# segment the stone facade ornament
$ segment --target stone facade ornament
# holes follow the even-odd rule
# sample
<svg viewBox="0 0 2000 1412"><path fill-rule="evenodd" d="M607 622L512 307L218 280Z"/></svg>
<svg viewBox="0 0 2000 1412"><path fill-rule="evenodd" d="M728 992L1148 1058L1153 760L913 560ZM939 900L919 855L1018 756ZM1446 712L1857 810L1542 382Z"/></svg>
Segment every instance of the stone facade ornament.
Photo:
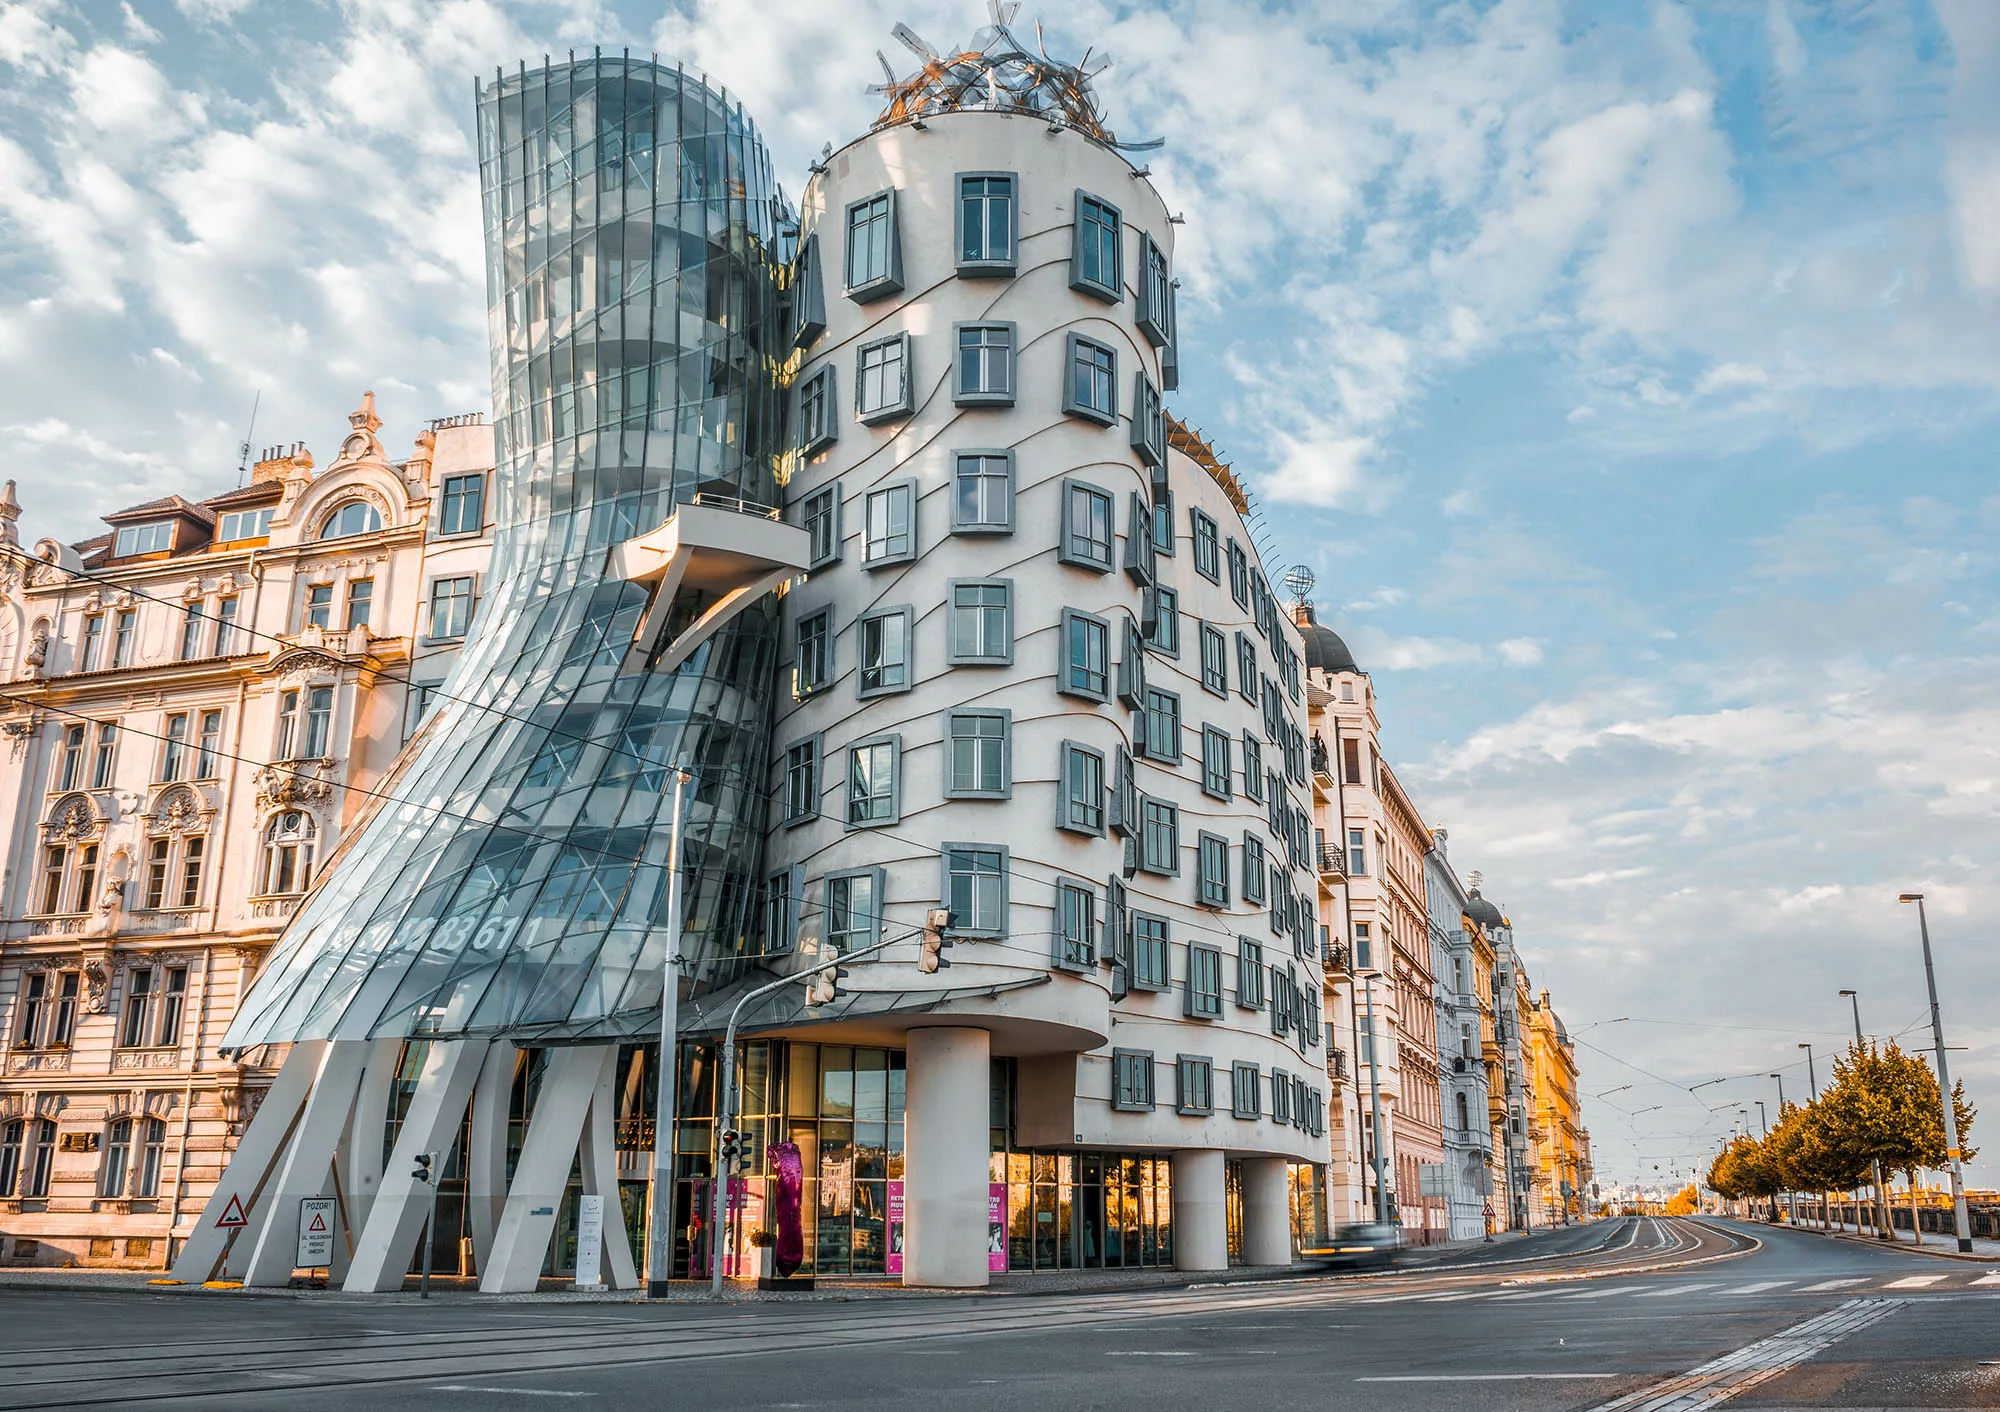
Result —
<svg viewBox="0 0 2000 1412"><path fill-rule="evenodd" d="M56 816L44 827L45 837L50 840L70 842L97 836L103 831L104 820L85 796L73 795L58 803Z"/></svg>
<svg viewBox="0 0 2000 1412"><path fill-rule="evenodd" d="M10 745L10 760L16 764L22 759L27 745L39 730L43 720L37 715L31 714L24 717L13 718L0 723L0 735L4 735Z"/></svg>
<svg viewBox="0 0 2000 1412"><path fill-rule="evenodd" d="M16 482L9 478L0 489L0 544L18 548L19 542L17 523L22 512L16 492Z"/></svg>
<svg viewBox="0 0 2000 1412"><path fill-rule="evenodd" d="M323 804L332 797L333 787L320 771L331 769L333 762L327 759L298 761L293 763L305 768L265 767L256 774L256 801L261 814L289 809L310 808Z"/></svg>
<svg viewBox="0 0 2000 1412"><path fill-rule="evenodd" d="M50 647L50 626L45 622L37 622L33 629L30 643L24 656L25 677L39 678L44 672Z"/></svg>
<svg viewBox="0 0 2000 1412"><path fill-rule="evenodd" d="M92 957L85 960L82 969L85 991L85 1011L90 1014L101 1014L106 1011L108 1003L108 975L103 957Z"/></svg>

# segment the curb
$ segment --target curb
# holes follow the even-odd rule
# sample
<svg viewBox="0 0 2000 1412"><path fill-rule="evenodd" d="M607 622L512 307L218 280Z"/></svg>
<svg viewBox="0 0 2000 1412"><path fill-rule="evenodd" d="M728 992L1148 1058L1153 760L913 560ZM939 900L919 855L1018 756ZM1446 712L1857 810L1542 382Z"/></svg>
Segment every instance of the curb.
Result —
<svg viewBox="0 0 2000 1412"><path fill-rule="evenodd" d="M1979 1264L2000 1269L2000 1254L1985 1255L1938 1249L1914 1244L1904 1244L1899 1240L1885 1241L1878 1238L1807 1228L1787 1226L1798 1233L1860 1245L1877 1250L1890 1250L1908 1254L1917 1254L1964 1263Z"/></svg>

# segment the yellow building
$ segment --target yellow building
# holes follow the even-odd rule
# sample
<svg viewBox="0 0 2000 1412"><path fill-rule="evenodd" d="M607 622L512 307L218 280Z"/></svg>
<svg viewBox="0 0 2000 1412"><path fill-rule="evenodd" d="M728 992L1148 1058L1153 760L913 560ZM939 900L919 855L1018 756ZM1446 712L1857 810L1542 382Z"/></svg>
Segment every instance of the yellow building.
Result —
<svg viewBox="0 0 2000 1412"><path fill-rule="evenodd" d="M1591 1171L1587 1135L1582 1124L1577 1091L1577 1068L1569 1036L1545 989L1522 1010L1523 1050L1534 1098L1530 1128L1534 1211L1540 1220L1552 1222L1579 1219L1585 1214Z"/></svg>

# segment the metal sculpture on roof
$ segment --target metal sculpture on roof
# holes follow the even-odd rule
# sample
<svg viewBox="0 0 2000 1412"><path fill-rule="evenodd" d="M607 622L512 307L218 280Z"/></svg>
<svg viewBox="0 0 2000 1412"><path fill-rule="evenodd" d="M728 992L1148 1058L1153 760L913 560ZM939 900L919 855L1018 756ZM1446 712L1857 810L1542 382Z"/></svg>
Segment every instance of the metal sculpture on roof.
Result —
<svg viewBox="0 0 2000 1412"><path fill-rule="evenodd" d="M1111 147L1131 151L1161 147L1162 140L1122 143L1105 127L1101 108L1091 89L1091 79L1110 65L1109 57L1089 53L1075 66L1047 56L1038 22L1033 53L1008 29L1019 10L1019 0L988 0L993 22L973 35L973 48L945 55L900 22L891 33L923 63L910 77L898 78L885 55L878 51L886 82L869 88L889 100L873 128L919 120L926 115L958 110L979 110L1035 116L1076 130Z"/></svg>

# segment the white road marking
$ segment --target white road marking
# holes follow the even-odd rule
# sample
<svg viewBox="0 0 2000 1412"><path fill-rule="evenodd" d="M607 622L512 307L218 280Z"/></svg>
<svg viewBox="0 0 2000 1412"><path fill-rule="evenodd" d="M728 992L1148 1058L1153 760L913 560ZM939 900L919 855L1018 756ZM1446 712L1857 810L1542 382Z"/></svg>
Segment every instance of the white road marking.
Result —
<svg viewBox="0 0 2000 1412"><path fill-rule="evenodd" d="M1735 1296L1762 1292L1794 1283L1790 1280L1759 1281L1735 1288L1718 1291L1722 1295Z"/></svg>
<svg viewBox="0 0 2000 1412"><path fill-rule="evenodd" d="M1197 1356L1194 1351L1157 1351L1135 1350L1107 1350L1105 1356L1158 1357L1190 1357Z"/></svg>
<svg viewBox="0 0 2000 1412"><path fill-rule="evenodd" d="M1591 1372L1587 1373L1505 1373L1446 1375L1405 1375L1356 1377L1355 1381L1362 1383L1442 1383L1535 1380L1584 1380L1616 1378L1629 1375L1615 1372Z"/></svg>
<svg viewBox="0 0 2000 1412"><path fill-rule="evenodd" d="M2000 1286L2000 1271L1994 1271L1973 1282L1972 1287L1989 1287Z"/></svg>
<svg viewBox="0 0 2000 1412"><path fill-rule="evenodd" d="M1883 1287L1889 1289L1909 1289L1922 1288L1942 1282L1947 1276L1939 1274L1910 1276L1890 1282Z"/></svg>
<svg viewBox="0 0 2000 1412"><path fill-rule="evenodd" d="M579 1398L597 1396L594 1392L449 1384L432 1386L434 1391L447 1392L458 1392L491 1395L507 1395L537 1397ZM779 1404L802 1408L806 1404Z"/></svg>
<svg viewBox="0 0 2000 1412"><path fill-rule="evenodd" d="M1641 1388L1593 1408L1590 1412L1702 1412L1773 1379L1828 1350L1850 1334L1907 1307L1908 1301L1897 1299L1853 1299L1839 1307L1704 1363L1684 1374Z"/></svg>
<svg viewBox="0 0 2000 1412"><path fill-rule="evenodd" d="M1640 1293L1635 1297L1669 1297L1717 1287L1716 1282L1707 1282L1659 1290L1647 1291Z"/></svg>
<svg viewBox="0 0 2000 1412"><path fill-rule="evenodd" d="M1797 1292L1823 1292L1863 1284L1867 1282L1864 1277L1831 1279L1807 1286Z"/></svg>
<svg viewBox="0 0 2000 1412"><path fill-rule="evenodd" d="M1568 1299L1577 1300L1596 1299L1628 1293L1629 1287L1614 1287L1569 1294L1562 1297Z"/></svg>

